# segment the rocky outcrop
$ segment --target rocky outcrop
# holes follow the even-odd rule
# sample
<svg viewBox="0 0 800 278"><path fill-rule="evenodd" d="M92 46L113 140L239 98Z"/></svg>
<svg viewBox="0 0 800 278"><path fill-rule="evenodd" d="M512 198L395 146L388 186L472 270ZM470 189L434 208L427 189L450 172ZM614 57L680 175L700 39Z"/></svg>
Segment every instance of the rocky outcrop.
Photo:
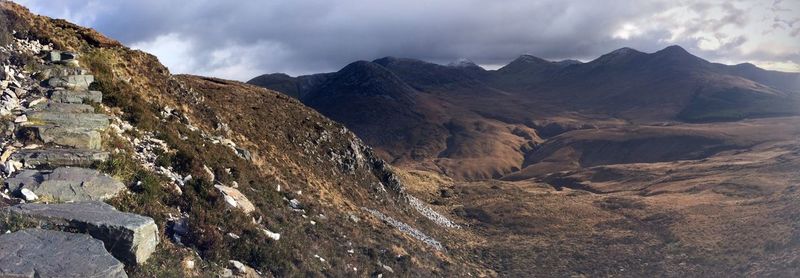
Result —
<svg viewBox="0 0 800 278"><path fill-rule="evenodd" d="M37 229L28 229L11 233L0 235L0 277L95 277L99 278L112 277L120 278L127 277L123 264L112 256L105 250L102 242L87 235Z"/></svg>
<svg viewBox="0 0 800 278"><path fill-rule="evenodd" d="M136 264L140 264L144 262L150 257L159 241L157 228L152 218L129 213L120 212L110 205L100 202L79 202L77 203L55 204L22 204L5 208L4 213L9 217L18 217L38 222L42 225L47 227L72 230L87 234L104 242L107 249L118 259L125 262Z"/></svg>
<svg viewBox="0 0 800 278"><path fill-rule="evenodd" d="M102 201L113 197L126 188L124 184L106 175L102 174L96 170L83 168L70 168L62 167L51 171L43 170L26 170L22 171L14 177L6 180L5 183L9 190L16 193L23 189L27 189L34 193L40 198L46 198L47 200L63 202L88 201Z"/></svg>

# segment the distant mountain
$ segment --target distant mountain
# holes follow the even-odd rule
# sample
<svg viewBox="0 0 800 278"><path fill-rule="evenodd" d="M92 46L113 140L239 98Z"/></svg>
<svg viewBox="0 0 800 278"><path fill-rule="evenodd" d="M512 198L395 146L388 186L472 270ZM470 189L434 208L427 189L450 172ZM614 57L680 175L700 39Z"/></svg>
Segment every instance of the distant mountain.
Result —
<svg viewBox="0 0 800 278"><path fill-rule="evenodd" d="M353 63L338 72L292 78L284 75L262 75L248 82L292 95L330 117L345 124L393 161L410 161L458 178L471 179L498 178L526 167L525 159L550 137L572 130L624 124L646 125L664 123L726 122L757 118L800 115L800 74L763 70L751 64L731 66L709 62L691 54L679 46L670 46L654 53L646 53L630 48L621 48L585 63L573 60L550 61L530 55L522 55L498 70L486 70L467 60L460 60L445 66L414 59L387 57L370 62L358 62L357 71Z"/></svg>

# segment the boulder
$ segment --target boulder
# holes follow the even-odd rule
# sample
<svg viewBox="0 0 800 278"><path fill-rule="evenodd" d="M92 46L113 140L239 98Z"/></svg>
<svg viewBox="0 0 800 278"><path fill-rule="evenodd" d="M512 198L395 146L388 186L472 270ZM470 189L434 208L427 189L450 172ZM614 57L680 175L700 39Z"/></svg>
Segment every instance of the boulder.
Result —
<svg viewBox="0 0 800 278"><path fill-rule="evenodd" d="M52 77L47 81L47 85L54 88L63 88L71 90L77 90L79 91L88 90L90 84L94 82L94 77L91 75L67 75L69 76L57 77Z"/></svg>
<svg viewBox="0 0 800 278"><path fill-rule="evenodd" d="M254 211L255 209L254 205L246 197L246 196L236 189L231 187L220 185L214 185L223 195L225 201L228 206L232 208L237 208L248 214Z"/></svg>
<svg viewBox="0 0 800 278"><path fill-rule="evenodd" d="M60 204L41 204L33 203L21 204L1 209L10 216L19 217L39 222L43 226L56 229L67 229L88 234L104 243L107 250L119 260L133 264L142 264L149 258L159 241L157 227L153 219L148 217L129 213L119 212L113 207L105 203L92 201Z"/></svg>
<svg viewBox="0 0 800 278"><path fill-rule="evenodd" d="M99 201L108 199L115 196L125 189L125 185L118 181L96 170L83 168L72 168L62 167L51 171L41 170L24 170L20 172L12 178L5 179L5 183L8 189L16 194L21 194L22 190L26 189L32 192L38 197L48 200L63 202L88 201Z"/></svg>
<svg viewBox="0 0 800 278"><path fill-rule="evenodd" d="M50 92L50 97L53 102L68 103L102 103L102 92L98 91L78 90L79 91L61 90L54 90Z"/></svg>
<svg viewBox="0 0 800 278"><path fill-rule="evenodd" d="M15 152L10 156L13 160L22 162L27 168L37 168L44 167L51 168L67 166L86 167L96 163L105 162L109 157L109 153L103 151L83 149L59 149L51 148L49 149L25 149Z"/></svg>
<svg viewBox="0 0 800 278"><path fill-rule="evenodd" d="M123 264L108 253L105 249L102 242L92 238L88 235L38 229L27 229L16 232L0 235L0 277L96 277L100 278L109 277L127 277Z"/></svg>

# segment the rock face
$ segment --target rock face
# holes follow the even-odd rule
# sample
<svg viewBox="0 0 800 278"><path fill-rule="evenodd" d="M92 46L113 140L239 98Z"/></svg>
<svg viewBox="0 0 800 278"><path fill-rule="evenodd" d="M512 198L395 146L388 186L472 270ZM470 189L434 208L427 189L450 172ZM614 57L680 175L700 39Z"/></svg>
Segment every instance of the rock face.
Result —
<svg viewBox="0 0 800 278"><path fill-rule="evenodd" d="M108 152L93 150L67 149L26 149L15 152L10 156L13 160L22 162L25 166L30 168L49 167L75 166L82 167L87 167L93 164L106 161L109 157Z"/></svg>
<svg viewBox="0 0 800 278"><path fill-rule="evenodd" d="M27 229L13 233L0 235L0 277L118 277L127 277L123 264L108 253L105 249L102 242L87 235L37 229Z"/></svg>
<svg viewBox="0 0 800 278"><path fill-rule="evenodd" d="M45 198L49 200L63 202L88 201L101 201L114 197L121 191L125 189L124 184L106 175L102 174L96 170L83 168L58 168L52 171L28 170L22 171L14 177L10 178L5 181L6 185L11 192L21 192L22 189L27 189L31 191L41 198Z"/></svg>
<svg viewBox="0 0 800 278"><path fill-rule="evenodd" d="M50 94L51 100L55 102L66 103L102 103L102 93L98 91L80 91L58 90L53 90Z"/></svg>
<svg viewBox="0 0 800 278"><path fill-rule="evenodd" d="M152 218L133 214L120 212L110 205L100 202L80 202L78 203L54 204L22 204L10 207L4 208L5 213L11 216L21 217L40 222L44 226L63 229L76 230L90 235L104 242L107 250L120 260L131 263L140 264L146 261L150 256L159 242L157 228Z"/></svg>

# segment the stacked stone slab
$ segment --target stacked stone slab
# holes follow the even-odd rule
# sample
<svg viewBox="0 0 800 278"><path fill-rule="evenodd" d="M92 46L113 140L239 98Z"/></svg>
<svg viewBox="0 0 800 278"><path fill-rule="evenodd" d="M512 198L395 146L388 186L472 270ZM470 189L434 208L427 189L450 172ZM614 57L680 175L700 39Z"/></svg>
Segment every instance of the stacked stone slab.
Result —
<svg viewBox="0 0 800 278"><path fill-rule="evenodd" d="M157 228L152 218L129 213L118 212L114 207L102 202L78 202L74 203L52 204L44 204L28 203L4 208L3 212L9 217L20 217L38 222L41 226L55 229L77 231L88 234L104 242L107 250L111 252L116 258L129 263L138 264L142 263L148 259L159 242Z"/></svg>
<svg viewBox="0 0 800 278"><path fill-rule="evenodd" d="M14 175L4 180L4 185L13 195L27 200L47 203L24 203L0 209L0 218L21 220L33 223L46 230L28 229L0 236L0 277L126 277L121 261L132 264L141 264L149 258L159 241L157 227L152 218L118 211L102 201L117 195L126 188L122 183L90 167L109 160L109 154L101 150L103 133L109 126L110 118L103 114L95 113L94 103L102 103L102 92L88 90L95 77L77 67L76 53L52 51L42 57L48 63L38 77L46 80L43 84L50 87L47 98L31 101L18 117L17 137L44 145L35 147L28 147L3 155L3 160L21 163L25 169L15 171ZM89 235L70 233L58 231L70 231Z"/></svg>
<svg viewBox="0 0 800 278"><path fill-rule="evenodd" d="M103 201L115 196L115 195L126 187L120 182L108 176L92 169L63 167L52 170L24 170L19 173L13 178L6 179L5 183L7 188L12 192L20 192L24 189L28 190L40 198L51 201L60 202L93 201Z"/></svg>
<svg viewBox="0 0 800 278"><path fill-rule="evenodd" d="M127 277L122 263L106 252L102 242L87 235L37 229L27 229L13 233L0 235L0 277L95 277L99 278L110 277Z"/></svg>
<svg viewBox="0 0 800 278"><path fill-rule="evenodd" d="M21 162L27 168L56 167L72 166L83 167L87 167L104 162L109 158L109 154L103 151L95 150L69 149L55 148L48 148L44 149L25 149L17 151L10 156L12 160Z"/></svg>

